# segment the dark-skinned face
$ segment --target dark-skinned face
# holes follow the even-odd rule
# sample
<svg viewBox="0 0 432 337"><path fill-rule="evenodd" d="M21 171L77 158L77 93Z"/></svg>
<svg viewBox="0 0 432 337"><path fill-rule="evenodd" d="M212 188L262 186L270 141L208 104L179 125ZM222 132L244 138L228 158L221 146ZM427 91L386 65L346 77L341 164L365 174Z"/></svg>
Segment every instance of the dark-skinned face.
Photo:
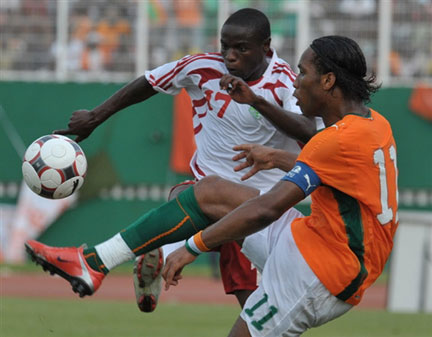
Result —
<svg viewBox="0 0 432 337"><path fill-rule="evenodd" d="M259 79L266 69L268 64L266 60L266 55L269 50L269 46L270 40L265 42L256 37L253 30L247 27L228 24L230 25L224 25L221 32L221 52L224 59L224 62L230 74L241 78L246 81L253 81Z"/></svg>
<svg viewBox="0 0 432 337"><path fill-rule="evenodd" d="M323 99L323 95L324 93L321 87L321 76L317 71L315 64L312 62L315 55L312 49L308 48L302 55L298 66L299 68L299 73L293 85L295 89L293 96L297 98L297 104L301 109L303 114L307 116L318 116Z"/></svg>

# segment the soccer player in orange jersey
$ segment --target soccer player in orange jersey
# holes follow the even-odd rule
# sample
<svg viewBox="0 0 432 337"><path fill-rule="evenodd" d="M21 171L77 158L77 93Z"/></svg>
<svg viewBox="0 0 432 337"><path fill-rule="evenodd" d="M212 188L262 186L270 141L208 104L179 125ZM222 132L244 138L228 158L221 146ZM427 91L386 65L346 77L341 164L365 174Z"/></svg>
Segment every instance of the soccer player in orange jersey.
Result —
<svg viewBox="0 0 432 337"><path fill-rule="evenodd" d="M307 117L322 116L326 127L309 141L296 159L286 151L255 145L240 145L236 148L242 152L235 159L247 158L237 169L252 167L243 178L248 178L260 170L277 167L289 173L267 193L261 195L257 189L214 176L206 177L179 194L177 198L146 214L119 234L94 248L62 248L50 247L34 241L27 242L26 247L32 258L46 269L65 278L81 296L90 295L98 289L109 270L120 264L166 243L189 238L184 246L169 255L163 273L167 287L178 284L184 266L194 261L199 254L227 242L237 240L242 243L242 250L261 272L262 278L257 289L249 296L228 337L298 336L308 329L321 325L345 313L361 301L363 293L380 275L389 256L398 222L397 213L397 181L396 148L390 125L385 118L365 105L371 94L377 90L373 77L367 77L365 58L357 43L347 37L327 36L315 40L303 54L299 63L300 74L294 82L295 96L302 111ZM232 96L250 105L263 98L250 93L245 81L228 74L221 81L221 87L233 91ZM306 217L286 211L310 194L312 199L311 215Z"/></svg>
<svg viewBox="0 0 432 337"><path fill-rule="evenodd" d="M360 302L364 292L380 275L389 256L398 222L397 209L398 205L396 147L388 120L363 104L377 88L372 77L366 78L366 63L359 46L350 39L338 35L315 39L302 56L299 65L300 72L294 84L298 104L305 115L323 117L326 128L311 139L302 150L294 166L282 180L267 193L246 202L229 214L188 241L189 249L195 254L227 241L244 239L243 252L262 272L262 280L258 288L248 299L240 316L229 336L297 336L309 328L320 325L339 316ZM261 166L272 167L270 158L276 158L284 155L269 149L266 155L262 148L245 145L238 147L248 159L246 166L251 165L255 171ZM168 286L177 283L178 273L184 265L195 258L183 248L168 257L164 275ZM309 195L312 199L311 215L293 220L287 217L285 211ZM290 169L286 165L278 163L279 168Z"/></svg>

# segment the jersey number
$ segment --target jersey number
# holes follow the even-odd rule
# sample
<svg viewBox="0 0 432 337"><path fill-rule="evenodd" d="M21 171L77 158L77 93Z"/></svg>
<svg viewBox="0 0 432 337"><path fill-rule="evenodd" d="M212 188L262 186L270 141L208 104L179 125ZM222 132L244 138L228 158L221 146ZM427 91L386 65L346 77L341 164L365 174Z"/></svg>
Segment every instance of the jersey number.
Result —
<svg viewBox="0 0 432 337"><path fill-rule="evenodd" d="M229 95L218 92L217 92L215 96L215 100L222 100L225 102L219 111L217 115L220 118L222 118L231 100L231 98Z"/></svg>
<svg viewBox="0 0 432 337"><path fill-rule="evenodd" d="M251 323L256 329L260 331L263 330L263 325L267 322L276 314L278 310L275 306L271 305L269 307L269 311L264 316L257 320L253 320ZM245 308L244 310L246 314L250 317L254 317L254 313L257 309L268 301L268 295L264 293L263 297L254 305L250 308Z"/></svg>
<svg viewBox="0 0 432 337"><path fill-rule="evenodd" d="M394 214L393 210L389 207L388 202L388 197L387 176L385 158L384 151L381 149L379 149L374 152L374 162L379 168L380 195L381 206L382 212L376 216L381 225L384 225L391 221L394 217L396 223L398 220L398 213ZM396 151L393 145L389 149L389 154L390 158L393 163L395 169L396 187L396 202L398 203L397 177L397 172Z"/></svg>
<svg viewBox="0 0 432 337"><path fill-rule="evenodd" d="M217 92L214 97L215 101L219 101L220 100L224 101L224 103L220 110L218 111L217 116L222 119L230 102L232 100L230 96L226 94L219 92ZM205 90L206 100L208 103L209 110L213 110L213 108L210 103L211 97L212 96L214 92L211 90ZM198 116L201 117L205 117L205 113L204 115Z"/></svg>

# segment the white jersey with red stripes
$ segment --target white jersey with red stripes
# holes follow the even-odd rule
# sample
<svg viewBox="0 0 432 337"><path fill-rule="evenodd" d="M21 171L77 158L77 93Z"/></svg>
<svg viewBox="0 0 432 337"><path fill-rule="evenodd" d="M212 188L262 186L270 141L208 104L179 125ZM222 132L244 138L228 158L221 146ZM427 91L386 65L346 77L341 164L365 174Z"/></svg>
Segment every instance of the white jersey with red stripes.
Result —
<svg viewBox="0 0 432 337"><path fill-rule="evenodd" d="M182 88L186 89L192 101L193 109L193 122L197 149L191 161L191 168L197 179L214 174L239 183L241 177L246 171L234 172L234 167L239 164L231 159L237 153L232 150L233 146L246 143L255 143L286 150L296 153L300 152L300 145L293 139L289 138L277 129L257 111L249 105L236 103L225 91L220 89L219 84L220 78L228 72L220 53L206 53L186 56L179 60L161 66L145 73L146 78L156 91L174 95L178 94ZM296 75L285 61L277 57L276 53L273 49L269 54L268 59L269 64L265 72L260 79L248 83L252 90L258 95L262 96L268 101L278 105L289 111L301 114L300 110L296 104L296 100L292 95L294 90L293 85ZM269 189L284 176L284 172L278 169L261 171L243 183L265 191Z"/></svg>

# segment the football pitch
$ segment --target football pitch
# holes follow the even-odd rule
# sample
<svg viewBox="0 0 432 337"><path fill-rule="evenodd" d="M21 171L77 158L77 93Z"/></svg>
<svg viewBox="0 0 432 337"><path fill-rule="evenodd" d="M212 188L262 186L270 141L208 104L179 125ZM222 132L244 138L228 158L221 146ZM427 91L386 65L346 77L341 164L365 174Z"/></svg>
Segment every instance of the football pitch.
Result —
<svg viewBox="0 0 432 337"><path fill-rule="evenodd" d="M239 313L239 309L233 305L226 305L167 303L162 303L153 314L141 314L136 308L134 303L122 301L94 300L89 301L80 299L72 300L46 299L2 297L0 303L0 336L5 337L22 337L26 336L39 337L53 336L72 337L86 336L101 337L201 337L226 336ZM325 337L388 337L392 336L407 337L430 337L432 329L432 315L422 314L396 314L388 313L382 310L365 310L355 309L342 317L321 327L306 332L303 336L310 337L318 336Z"/></svg>

